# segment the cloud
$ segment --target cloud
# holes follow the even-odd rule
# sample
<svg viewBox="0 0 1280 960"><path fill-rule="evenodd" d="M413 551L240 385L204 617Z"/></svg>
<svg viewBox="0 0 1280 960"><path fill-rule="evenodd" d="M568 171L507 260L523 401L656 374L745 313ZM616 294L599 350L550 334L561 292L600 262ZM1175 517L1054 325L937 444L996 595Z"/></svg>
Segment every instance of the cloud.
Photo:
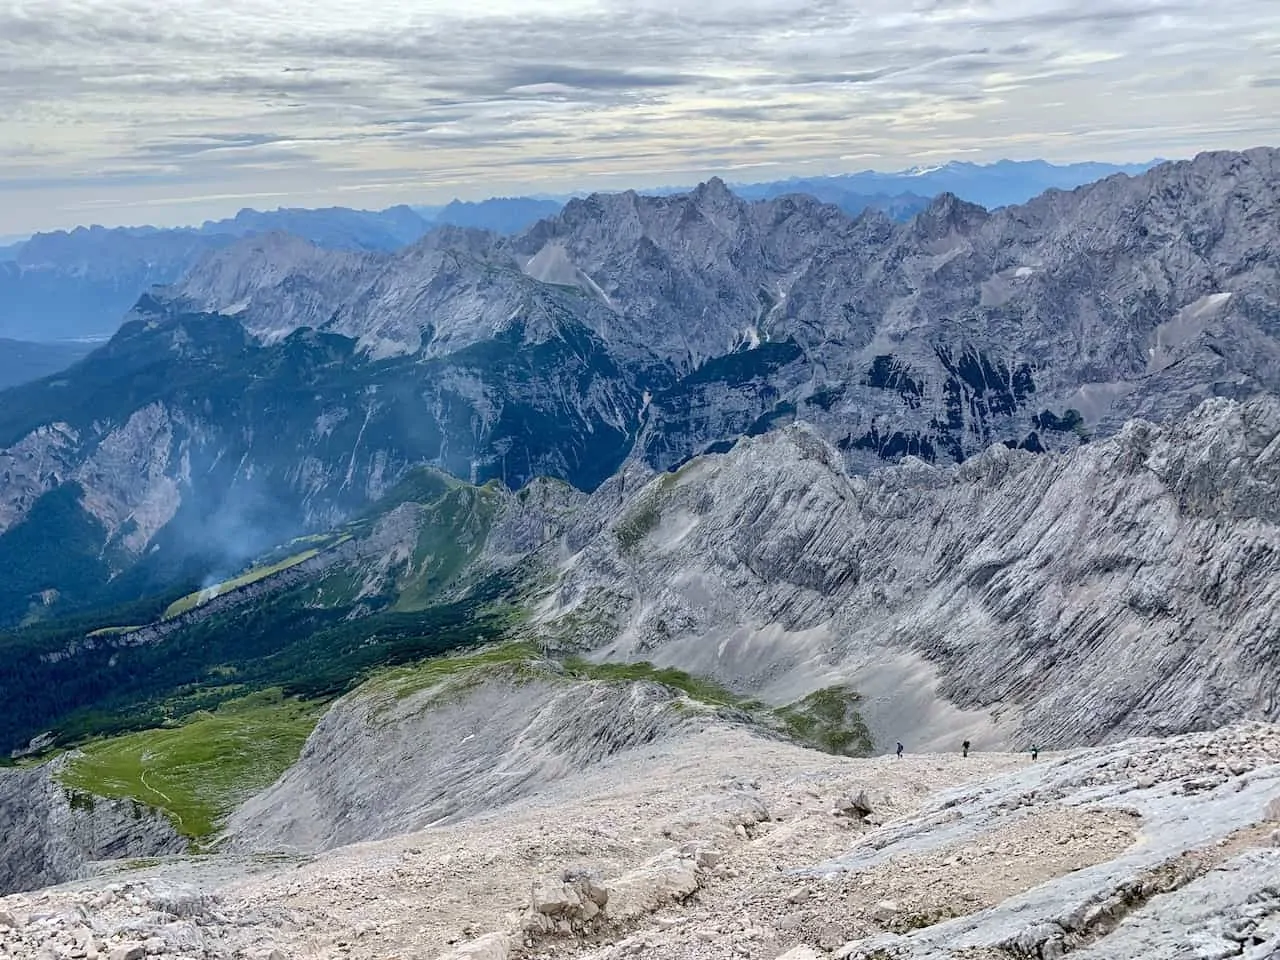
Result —
<svg viewBox="0 0 1280 960"><path fill-rule="evenodd" d="M696 78L676 73L660 73L599 67L590 68L545 64L530 64L513 67L500 74L502 81L510 87L524 87L542 85L553 85L579 89L611 91L677 87L694 84Z"/></svg>
<svg viewBox="0 0 1280 960"><path fill-rule="evenodd" d="M1142 158L1264 142L1274 134L1275 47L1280 36L1280 4L1265 0L1219 5L1202 0L706 0L694 4L670 0L475 0L442 12L440 4L325 0L0 0L0 190L0 233L55 226L88 203L117 206L121 220L138 204L172 220L191 217L189 198L287 193L296 203L322 203L354 190L375 204L601 186L672 183L748 164L774 164L814 174L843 170L850 156L875 156L879 166L908 166L920 157ZM199 216L227 213L212 200Z"/></svg>

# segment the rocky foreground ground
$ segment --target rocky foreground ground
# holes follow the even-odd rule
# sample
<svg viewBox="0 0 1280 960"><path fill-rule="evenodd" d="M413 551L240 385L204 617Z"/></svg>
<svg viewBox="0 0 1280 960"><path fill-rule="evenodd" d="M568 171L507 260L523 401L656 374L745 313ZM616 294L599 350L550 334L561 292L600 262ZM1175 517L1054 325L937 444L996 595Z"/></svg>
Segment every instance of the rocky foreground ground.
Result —
<svg viewBox="0 0 1280 960"><path fill-rule="evenodd" d="M106 866L91 880L0 900L0 957L87 960L206 957L499 960L533 958L696 960L854 958L1041 958L1280 957L1280 727L1248 723L1213 732L1046 755L927 755L846 760L759 738L747 730L713 726L619 756L515 803L459 822L313 856L214 856Z"/></svg>

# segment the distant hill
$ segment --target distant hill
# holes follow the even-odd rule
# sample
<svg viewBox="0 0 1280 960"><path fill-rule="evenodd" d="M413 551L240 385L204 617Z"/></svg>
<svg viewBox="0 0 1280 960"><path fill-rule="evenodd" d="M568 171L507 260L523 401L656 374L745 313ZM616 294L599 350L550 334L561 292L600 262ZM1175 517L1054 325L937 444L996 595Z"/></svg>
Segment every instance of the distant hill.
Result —
<svg viewBox="0 0 1280 960"><path fill-rule="evenodd" d="M948 193L991 210L1010 205L1024 203L1049 189L1070 189L1117 174L1136 176L1155 166L1159 160L1125 165L1092 162L1057 165L1041 160L1019 161L1002 160L988 164L953 162L930 168L917 168L891 173L872 171L826 177L798 178L759 184L735 185L735 190L745 197L765 199L787 193L806 193L845 207L836 197L840 195L859 196L880 201L866 205L877 206L885 198L898 198L907 195L929 198Z"/></svg>
<svg viewBox="0 0 1280 960"><path fill-rule="evenodd" d="M507 198L493 198L478 202L467 202L455 200L439 210L434 217L435 223L490 230L502 234L513 234L522 231L540 220L557 215L563 206L562 200L523 197Z"/></svg>
<svg viewBox="0 0 1280 960"><path fill-rule="evenodd" d="M151 226L118 228L88 227L38 234L18 245L0 249L0 337L45 342L76 338L111 336L130 307L151 287L173 283L202 258L244 236L286 231L327 250L392 251L420 238L432 225L405 205L374 212L335 208L313 210L283 209L267 212L246 209L227 220L207 222L198 228L159 229Z"/></svg>

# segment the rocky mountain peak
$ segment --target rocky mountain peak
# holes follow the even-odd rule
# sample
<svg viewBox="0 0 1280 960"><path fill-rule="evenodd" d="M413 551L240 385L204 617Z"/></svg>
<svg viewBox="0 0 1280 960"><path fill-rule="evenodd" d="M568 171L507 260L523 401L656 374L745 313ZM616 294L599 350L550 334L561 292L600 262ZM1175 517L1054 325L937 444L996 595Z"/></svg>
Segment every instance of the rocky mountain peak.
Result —
<svg viewBox="0 0 1280 960"><path fill-rule="evenodd" d="M691 193L690 197L701 205L725 206L738 204L742 202L732 191L720 177L713 177L708 180L699 184Z"/></svg>
<svg viewBox="0 0 1280 960"><path fill-rule="evenodd" d="M910 223L918 236L927 239L939 239L951 233L967 235L985 224L991 215L985 208L962 200L953 193L946 192L939 195L920 213Z"/></svg>

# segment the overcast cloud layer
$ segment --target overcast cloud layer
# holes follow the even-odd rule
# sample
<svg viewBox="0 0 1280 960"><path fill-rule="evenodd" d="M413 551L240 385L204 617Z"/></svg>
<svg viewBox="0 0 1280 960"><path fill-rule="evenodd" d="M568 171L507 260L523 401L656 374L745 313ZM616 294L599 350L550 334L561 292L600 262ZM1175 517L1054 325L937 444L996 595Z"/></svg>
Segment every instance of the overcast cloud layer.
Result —
<svg viewBox="0 0 1280 960"><path fill-rule="evenodd" d="M482 0L0 0L0 235L77 223L191 222L250 206L338 204L365 207L507 193L680 183L712 173L752 180L963 159L1027 158L1136 160L1280 142L1280 2L1272 0L911 0L545 0L537 4Z"/></svg>

